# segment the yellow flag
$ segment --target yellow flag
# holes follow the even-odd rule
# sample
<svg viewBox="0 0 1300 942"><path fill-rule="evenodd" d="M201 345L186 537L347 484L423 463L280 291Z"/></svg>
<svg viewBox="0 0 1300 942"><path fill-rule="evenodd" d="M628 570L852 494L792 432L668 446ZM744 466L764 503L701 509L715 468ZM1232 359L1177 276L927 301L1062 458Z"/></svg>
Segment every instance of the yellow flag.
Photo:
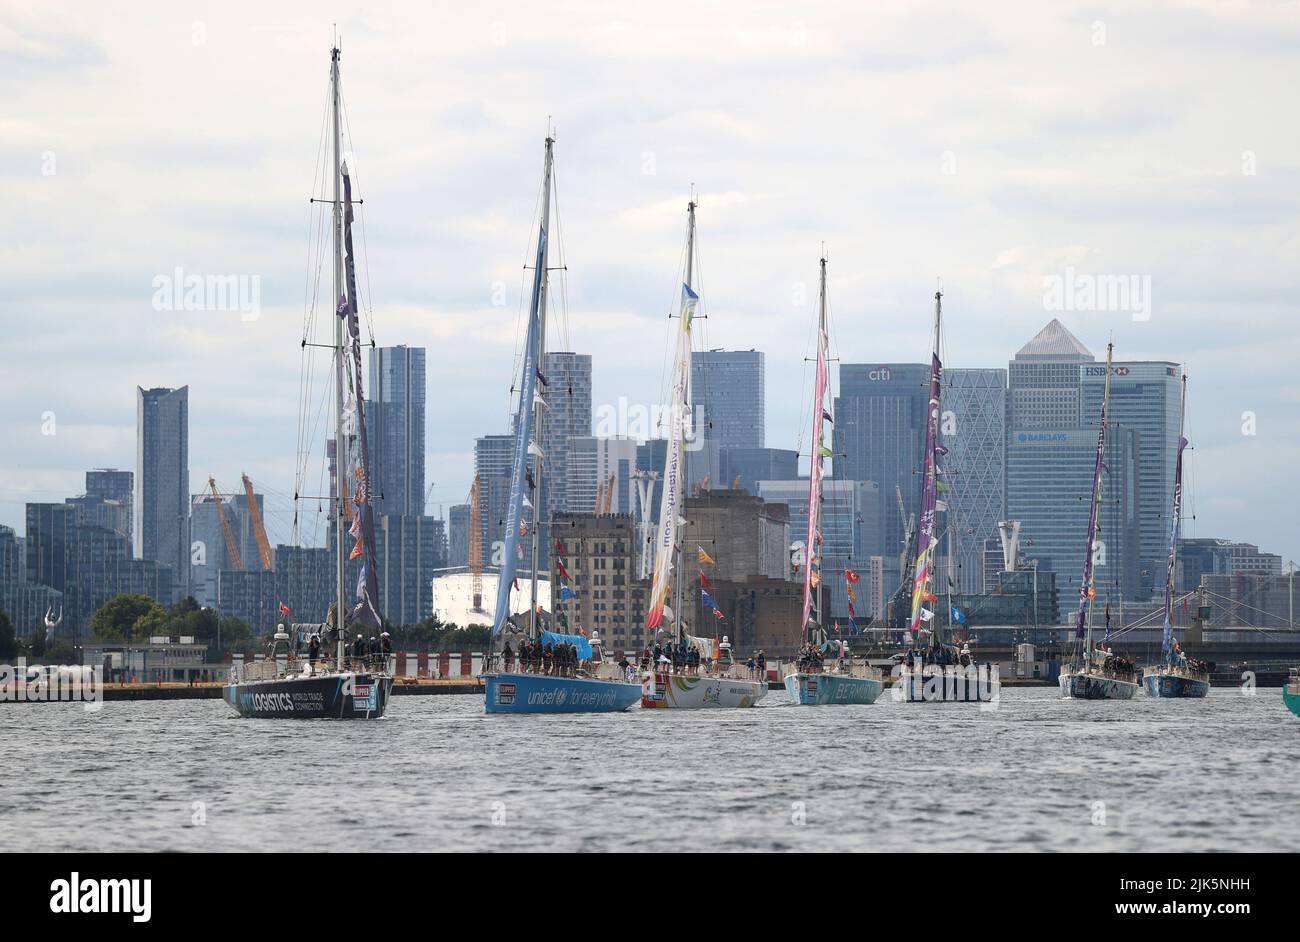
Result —
<svg viewBox="0 0 1300 942"><path fill-rule="evenodd" d="M708 555L703 549L703 548L697 545L698 555L698 562L701 564L715 564L715 560Z"/></svg>

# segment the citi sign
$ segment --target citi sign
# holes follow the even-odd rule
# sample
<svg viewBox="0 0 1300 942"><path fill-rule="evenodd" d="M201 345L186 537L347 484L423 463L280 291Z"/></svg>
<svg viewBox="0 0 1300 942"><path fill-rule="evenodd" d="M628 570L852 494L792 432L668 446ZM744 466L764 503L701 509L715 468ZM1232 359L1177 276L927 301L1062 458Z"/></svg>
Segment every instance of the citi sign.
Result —
<svg viewBox="0 0 1300 942"><path fill-rule="evenodd" d="M868 374L868 381L890 381L890 370L886 367L883 367L871 370Z"/></svg>

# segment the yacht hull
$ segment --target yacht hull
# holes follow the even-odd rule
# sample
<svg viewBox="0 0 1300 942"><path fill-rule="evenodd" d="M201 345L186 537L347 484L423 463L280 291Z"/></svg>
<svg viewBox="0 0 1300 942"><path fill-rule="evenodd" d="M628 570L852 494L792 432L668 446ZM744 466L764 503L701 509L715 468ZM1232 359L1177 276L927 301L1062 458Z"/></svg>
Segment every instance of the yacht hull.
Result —
<svg viewBox="0 0 1300 942"><path fill-rule="evenodd" d="M223 699L242 716L253 718L297 719L375 719L383 716L391 696L393 679L387 675L366 673L343 673L291 678L281 678L230 683L223 688Z"/></svg>
<svg viewBox="0 0 1300 942"><path fill-rule="evenodd" d="M642 692L641 684L591 678L551 676L525 673L502 673L484 674L486 685L485 708L488 713L600 713L627 711L640 700Z"/></svg>
<svg viewBox="0 0 1300 942"><path fill-rule="evenodd" d="M1063 696L1073 699L1096 700L1110 699L1127 700L1134 697L1138 689L1137 683L1099 675L1084 673L1062 673L1059 678L1059 685Z"/></svg>
<svg viewBox="0 0 1300 942"><path fill-rule="evenodd" d="M785 676L784 683L788 694L795 704L803 705L866 704L874 703L883 691L883 682L873 678L827 673L792 673Z"/></svg>
<svg viewBox="0 0 1300 942"><path fill-rule="evenodd" d="M998 698L1000 685L997 668L993 666L930 666L919 667L903 667L898 678L896 699L911 703L954 702L991 702Z"/></svg>
<svg viewBox="0 0 1300 942"><path fill-rule="evenodd" d="M1283 687L1283 698L1285 703L1293 714L1300 716L1300 692L1293 692L1287 687Z"/></svg>
<svg viewBox="0 0 1300 942"><path fill-rule="evenodd" d="M1143 676L1143 687L1148 695L1157 698L1205 698L1208 694L1210 685L1208 679L1186 677L1180 674L1164 673L1156 673Z"/></svg>
<svg viewBox="0 0 1300 942"><path fill-rule="evenodd" d="M768 691L767 684L759 681L701 676L680 675L663 673L646 673L642 682L641 707L647 709L704 709L753 707Z"/></svg>

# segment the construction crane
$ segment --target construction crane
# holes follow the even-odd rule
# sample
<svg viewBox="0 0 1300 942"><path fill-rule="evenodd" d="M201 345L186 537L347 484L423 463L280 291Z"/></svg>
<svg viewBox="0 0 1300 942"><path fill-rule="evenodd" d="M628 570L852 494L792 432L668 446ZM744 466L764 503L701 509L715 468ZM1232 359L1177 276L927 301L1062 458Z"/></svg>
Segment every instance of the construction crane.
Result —
<svg viewBox="0 0 1300 942"><path fill-rule="evenodd" d="M472 576L472 611L483 612L482 604L483 592L482 578L483 566L483 543L480 477L476 473L470 493L470 521L467 562Z"/></svg>
<svg viewBox="0 0 1300 942"><path fill-rule="evenodd" d="M260 508L256 499L253 483L246 474L242 474L242 480L247 497L250 517L263 569L269 572L273 567L270 546L265 529Z"/></svg>
<svg viewBox="0 0 1300 942"><path fill-rule="evenodd" d="M593 511L596 515L602 514L604 505L604 485L602 481L598 486L594 504Z"/></svg>
<svg viewBox="0 0 1300 942"><path fill-rule="evenodd" d="M241 571L245 568L229 521L225 513L223 502L216 486L214 478L210 476L209 481L209 486L216 508L217 513L223 532L225 544L230 563L233 569Z"/></svg>
<svg viewBox="0 0 1300 942"><path fill-rule="evenodd" d="M617 482L617 475L611 472L604 490L604 503L602 512L608 514L614 512L614 505Z"/></svg>

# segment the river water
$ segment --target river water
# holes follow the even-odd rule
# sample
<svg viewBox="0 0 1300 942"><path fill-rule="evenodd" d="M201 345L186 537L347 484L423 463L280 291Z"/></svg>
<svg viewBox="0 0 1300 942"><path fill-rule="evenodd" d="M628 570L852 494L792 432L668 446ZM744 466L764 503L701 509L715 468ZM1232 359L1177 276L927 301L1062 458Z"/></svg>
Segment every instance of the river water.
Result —
<svg viewBox="0 0 1300 942"><path fill-rule="evenodd" d="M993 712L972 704L899 704L886 696L871 706L796 707L774 690L755 709L705 712L639 711L610 715L486 716L480 696L397 696L384 720L369 722L241 720L221 701L106 703L95 713L75 704L4 704L0 754L8 771L0 811L5 833L40 850L130 851L403 850L1176 851L1300 850L1300 724L1275 691L1214 689L1207 700L1068 701L1052 688L1007 689Z"/></svg>

